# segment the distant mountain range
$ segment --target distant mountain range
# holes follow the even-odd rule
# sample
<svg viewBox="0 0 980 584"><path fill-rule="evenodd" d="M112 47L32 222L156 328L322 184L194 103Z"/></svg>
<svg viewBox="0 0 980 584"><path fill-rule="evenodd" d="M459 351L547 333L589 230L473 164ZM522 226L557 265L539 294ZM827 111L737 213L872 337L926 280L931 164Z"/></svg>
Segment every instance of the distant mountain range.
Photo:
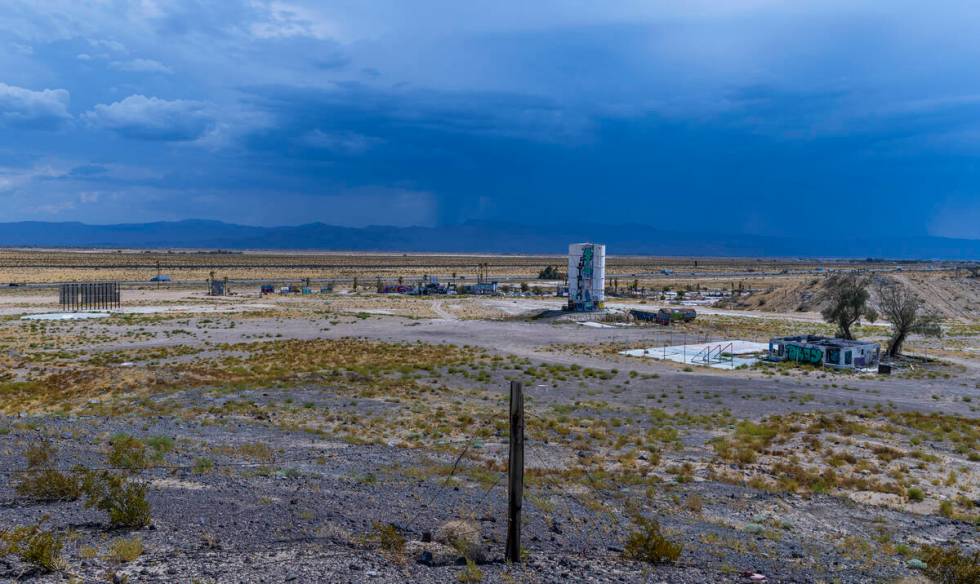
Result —
<svg viewBox="0 0 980 584"><path fill-rule="evenodd" d="M478 221L443 227L407 227L373 226L358 228L333 226L320 223L279 227L257 227L202 220L104 225L76 223L30 222L0 223L0 246L19 247L177 248L354 251L538 254L563 254L571 242L592 241L606 243L608 254L617 255L849 258L980 260L980 241L923 236L900 236L885 238L828 239L823 237L795 238L672 232L637 224L613 225L590 224L534 226Z"/></svg>

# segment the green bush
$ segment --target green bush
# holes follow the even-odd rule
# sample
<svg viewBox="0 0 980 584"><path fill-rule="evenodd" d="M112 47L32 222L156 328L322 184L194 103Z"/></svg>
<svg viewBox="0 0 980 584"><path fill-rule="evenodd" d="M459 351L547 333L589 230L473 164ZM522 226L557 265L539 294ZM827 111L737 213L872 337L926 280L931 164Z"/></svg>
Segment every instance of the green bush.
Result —
<svg viewBox="0 0 980 584"><path fill-rule="evenodd" d="M107 459L111 466L130 471L135 473L146 468L147 464L146 451L145 445L138 439L129 435L123 434L117 434L110 439L110 447Z"/></svg>
<svg viewBox="0 0 980 584"><path fill-rule="evenodd" d="M43 530L42 526L44 519L34 526L21 526L8 531L0 531L0 540L3 544L0 555L16 555L23 561L35 566L46 572L50 572L60 569L63 564L61 554L64 543L63 537L52 531Z"/></svg>
<svg viewBox="0 0 980 584"><path fill-rule="evenodd" d="M925 496L924 491L920 488L916 487L908 488L907 496L910 501L916 502L920 502L924 500Z"/></svg>
<svg viewBox="0 0 980 584"><path fill-rule="evenodd" d="M147 483L128 479L128 477L111 473L107 471L85 473L82 483L82 489L86 496L85 507L96 508L107 513L111 527L140 528L149 525L151 518L151 509L146 497L148 487Z"/></svg>
<svg viewBox="0 0 980 584"><path fill-rule="evenodd" d="M152 436L146 440L146 444L152 451L152 459L157 462L162 462L165 454L174 450L175 444L174 439L168 436Z"/></svg>
<svg viewBox="0 0 980 584"><path fill-rule="evenodd" d="M73 475L64 473L56 469L50 468L26 471L20 475L15 485L15 489L18 494L33 501L41 502L75 501L81 496L81 487L79 479Z"/></svg>
<svg viewBox="0 0 980 584"><path fill-rule="evenodd" d="M212 459L204 457L200 457L195 460L192 469L193 472L197 474L204 474L208 473L213 470L214 466L214 462Z"/></svg>
<svg viewBox="0 0 980 584"><path fill-rule="evenodd" d="M659 524L656 520L639 517L634 520L637 525L638 530L631 533L626 542L623 554L626 559L642 561L654 564L673 563L678 559L682 550L682 545L668 540L661 532Z"/></svg>
<svg viewBox="0 0 980 584"><path fill-rule="evenodd" d="M17 493L22 496L34 501L41 502L72 501L77 500L81 494L80 480L76 477L62 472L55 468L56 451L48 442L29 446L25 452L28 469L18 474L14 486Z"/></svg>

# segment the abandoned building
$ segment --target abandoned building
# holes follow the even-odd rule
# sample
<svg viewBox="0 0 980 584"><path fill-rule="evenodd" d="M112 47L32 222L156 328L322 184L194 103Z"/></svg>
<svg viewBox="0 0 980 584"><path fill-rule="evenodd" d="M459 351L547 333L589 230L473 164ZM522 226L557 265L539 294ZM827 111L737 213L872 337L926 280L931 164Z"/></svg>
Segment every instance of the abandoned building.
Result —
<svg viewBox="0 0 980 584"><path fill-rule="evenodd" d="M873 342L843 339L812 335L802 335L770 339L768 357L772 361L792 361L845 369L863 369L877 366L880 353L880 345Z"/></svg>

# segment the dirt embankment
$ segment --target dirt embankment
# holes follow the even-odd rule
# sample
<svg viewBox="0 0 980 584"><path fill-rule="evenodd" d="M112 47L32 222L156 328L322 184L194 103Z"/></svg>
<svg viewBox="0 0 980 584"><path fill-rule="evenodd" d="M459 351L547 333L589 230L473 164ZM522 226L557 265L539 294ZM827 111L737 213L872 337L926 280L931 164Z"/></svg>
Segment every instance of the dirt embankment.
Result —
<svg viewBox="0 0 980 584"><path fill-rule="evenodd" d="M971 321L980 318L980 279L963 274L949 273L925 274L897 274L875 277L880 280L900 283L909 287L919 295L928 310L935 312L948 319ZM747 296L725 300L719 306L725 308L774 312L819 312L828 305L829 292L836 275L829 275L809 277L770 287ZM874 286L870 287L872 305L876 302Z"/></svg>

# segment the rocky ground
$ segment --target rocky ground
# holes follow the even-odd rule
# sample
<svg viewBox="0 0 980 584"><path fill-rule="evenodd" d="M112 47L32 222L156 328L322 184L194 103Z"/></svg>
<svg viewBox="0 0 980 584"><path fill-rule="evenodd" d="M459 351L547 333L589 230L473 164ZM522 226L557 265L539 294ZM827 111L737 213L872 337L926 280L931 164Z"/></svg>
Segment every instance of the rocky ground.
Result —
<svg viewBox="0 0 980 584"><path fill-rule="evenodd" d="M921 563L928 545L976 552L980 465L978 458L980 378L972 365L931 363L928 375L880 377L797 370L701 371L616 355L619 346L666 342L662 328L597 329L524 319L456 320L452 307L437 306L434 319L363 313L351 302L342 310L319 303L287 306L274 313L148 315L42 325L8 318L0 323L6 379L0 378L0 529L36 525L62 540L61 561L51 573L13 552L0 557L0 579L45 582L506 582L845 582L918 581L935 575ZM112 527L105 510L85 507L85 500L39 501L17 485L45 468L69 475L104 471L146 486L150 524L136 528ZM527 483L522 564L503 563L506 534L506 388L512 379L527 387ZM642 518L657 518L664 541L681 546L678 556L653 564L626 558L631 536L645 532ZM111 460L121 436L142 456L138 465ZM28 454L44 444L54 458L31 470ZM136 540L140 553L122 553Z"/></svg>

